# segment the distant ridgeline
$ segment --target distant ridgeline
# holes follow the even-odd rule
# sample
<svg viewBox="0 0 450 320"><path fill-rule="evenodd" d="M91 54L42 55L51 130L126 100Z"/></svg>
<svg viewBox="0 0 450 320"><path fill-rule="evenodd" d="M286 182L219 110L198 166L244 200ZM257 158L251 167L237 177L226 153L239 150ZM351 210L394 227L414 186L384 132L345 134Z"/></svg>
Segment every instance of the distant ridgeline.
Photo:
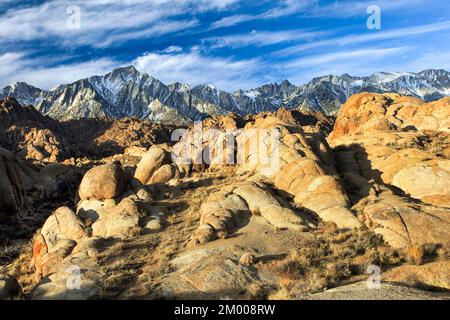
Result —
<svg viewBox="0 0 450 320"><path fill-rule="evenodd" d="M281 107L307 109L334 115L352 94L366 91L379 93L388 92L395 92L420 98L426 101L431 101L450 95L450 73L444 70L427 70L417 73L376 73L368 77L354 77L347 74L340 76L331 75L315 78L307 84L296 86L285 80L280 83L268 84L252 90L239 90L233 93L223 91L211 85L202 85L192 86L178 82L168 85L130 66L117 69L103 76L95 76L77 81L71 84L61 85L49 91L42 90L22 82L15 83L0 90L0 97L13 96L23 105L32 105L44 114L59 120L77 119L86 117L91 118L103 116L117 118L128 116L140 118L148 118L159 123L166 123L182 125L211 116L233 112L242 116L267 111L274 111Z"/></svg>

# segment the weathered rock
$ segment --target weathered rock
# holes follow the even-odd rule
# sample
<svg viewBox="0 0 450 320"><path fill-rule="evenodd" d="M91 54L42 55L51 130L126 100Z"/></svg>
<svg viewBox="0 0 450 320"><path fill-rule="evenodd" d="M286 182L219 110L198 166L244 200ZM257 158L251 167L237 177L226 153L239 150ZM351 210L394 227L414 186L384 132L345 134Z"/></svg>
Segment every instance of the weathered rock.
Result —
<svg viewBox="0 0 450 320"><path fill-rule="evenodd" d="M175 272L172 273L163 280L162 286L164 289L164 293L168 298L179 297L186 299L216 299L221 296L225 296L232 299L242 298L242 294L249 285L254 284L260 284L269 277L259 273L257 269L251 266L246 266L238 264L239 256L242 252L235 254L228 251L219 249L199 248L185 253L171 261L171 265Z"/></svg>
<svg viewBox="0 0 450 320"><path fill-rule="evenodd" d="M155 171L151 178L150 179L146 184L165 183L174 178L179 177L179 173L177 168L175 165L165 164Z"/></svg>
<svg viewBox="0 0 450 320"><path fill-rule="evenodd" d="M92 235L94 236L106 238L110 237L114 237L123 239L138 235L141 232L140 221L143 215L134 200L126 198L119 203L119 204L97 220L92 226Z"/></svg>
<svg viewBox="0 0 450 320"><path fill-rule="evenodd" d="M392 185L396 186L417 199L421 199L426 202L442 206L450 207L450 170L447 169L450 160L445 160L434 166L423 164L413 166L409 166L397 172L392 179Z"/></svg>
<svg viewBox="0 0 450 320"><path fill-rule="evenodd" d="M333 140L348 134L354 134L359 132L380 131L387 131L391 130L412 128L416 130L430 130L446 132L450 132L450 99L447 97L440 100L426 104L421 100L411 97L402 96L398 94L386 94L362 93L351 96L346 103L342 106L335 124L333 131L330 135L330 139Z"/></svg>
<svg viewBox="0 0 450 320"><path fill-rule="evenodd" d="M134 146L130 146L125 149L124 154L137 157L142 157L146 154L147 150L145 148L141 147Z"/></svg>
<svg viewBox="0 0 450 320"><path fill-rule="evenodd" d="M37 188L39 189L46 200L60 199L66 196L74 197L74 191L79 185L81 173L77 168L61 163L50 163L40 170L38 177L39 177L39 182Z"/></svg>
<svg viewBox="0 0 450 320"><path fill-rule="evenodd" d="M101 298L103 285L102 284L100 274L90 269L78 267L75 265L65 267L45 278L34 288L30 295L31 300L89 300Z"/></svg>
<svg viewBox="0 0 450 320"><path fill-rule="evenodd" d="M148 203L152 202L153 200L151 193L143 187L141 187L136 191L136 195L138 199Z"/></svg>
<svg viewBox="0 0 450 320"><path fill-rule="evenodd" d="M347 190L356 204L355 208L364 220L366 225L375 232L381 234L388 243L395 247L406 247L430 243L439 243L449 241L450 209L444 207L449 206L449 193L450 173L447 160L435 154L433 140L442 143L443 139L438 139L432 134L399 131L400 122L396 128L387 130L374 129L369 132L364 132L366 126L361 121L361 130L355 128L356 123L334 127L337 133L332 138L332 143L335 148L337 166L346 183ZM379 110L382 114L395 114L403 120L417 112L411 109L406 98L392 105L391 97L383 100L386 105ZM371 117L370 112L362 107L362 112L367 112L366 117ZM446 140L446 133L442 132L438 135ZM375 100L367 100L369 104L381 97L376 96ZM432 147L423 143L429 140ZM348 114L349 120L356 115ZM416 199L420 199L423 203L418 203ZM359 112L356 108L353 112Z"/></svg>
<svg viewBox="0 0 450 320"><path fill-rule="evenodd" d="M344 136L333 140L338 167L342 175L348 178L350 174L353 178L359 176L368 181L375 181L376 183L394 186L398 188L405 194L411 197L433 205L450 206L449 202L450 194L446 186L450 184L450 175L449 160L444 158L433 149L434 147L424 146L422 140L431 139L431 145L450 139L446 133L439 133L440 138L413 132L377 132L364 134Z"/></svg>
<svg viewBox="0 0 450 320"><path fill-rule="evenodd" d="M78 242L82 238L86 236L86 233L84 225L80 218L68 207L62 207L58 209L47 219L42 228L41 233L44 239L48 249L48 252L52 252L60 240L71 240Z"/></svg>
<svg viewBox="0 0 450 320"><path fill-rule="evenodd" d="M63 239L58 242L56 246L52 248L52 251L45 254L41 257L40 261L40 266L36 270L40 269L43 277L45 277L50 274L57 272L63 259L70 255L77 244L75 241L67 239Z"/></svg>
<svg viewBox="0 0 450 320"><path fill-rule="evenodd" d="M120 195L124 190L126 186L126 178L123 170L119 163L111 163L103 165L95 167L88 171L81 182L79 189L79 196L81 200L94 200L113 199Z"/></svg>
<svg viewBox="0 0 450 320"><path fill-rule="evenodd" d="M290 209L282 207L278 201L267 191L262 186L255 183L249 183L249 184L237 187L233 192L243 198L246 202L251 212L258 213L263 217L271 224L279 228L286 228L296 230L305 230L308 224L306 220L294 212Z"/></svg>
<svg viewBox="0 0 450 320"><path fill-rule="evenodd" d="M324 220L334 222L341 228L356 228L362 225L349 209L350 203L345 191L336 175L333 158L326 141L321 138L315 137L321 142L317 143L309 143L314 140L314 136L308 136L299 128L292 128L279 119L271 117L257 119L254 124L248 123L243 133L237 138L238 148L238 160L241 165L238 172L242 172L256 170L257 177L261 176L271 180L277 188L293 195L295 203L314 212Z"/></svg>
<svg viewBox="0 0 450 320"><path fill-rule="evenodd" d="M108 214L109 211L113 209L116 205L116 199L108 199L106 200L84 200L79 202L77 208L77 214L80 218L84 220L89 219L93 222L104 216Z"/></svg>
<svg viewBox="0 0 450 320"><path fill-rule="evenodd" d="M53 178L62 175L66 174L70 169L70 166L68 166L62 163L50 163L43 168L39 171L39 175L42 177L51 177Z"/></svg>
<svg viewBox="0 0 450 320"><path fill-rule="evenodd" d="M47 129L29 128L28 132L24 135L24 139L21 153L23 158L33 160L52 162L54 162L62 158L64 151L61 143L51 130Z"/></svg>
<svg viewBox="0 0 450 320"><path fill-rule="evenodd" d="M25 203L24 199L25 195L20 176L20 168L17 163L17 161L12 153L0 147L0 195L1 193L0 202L0 220L9 217L16 217L24 207Z"/></svg>
<svg viewBox="0 0 450 320"><path fill-rule="evenodd" d="M450 260L444 260L429 263L420 266L406 265L395 268L383 276L386 281L403 283L414 286L427 287L439 290L450 290Z"/></svg>
<svg viewBox="0 0 450 320"><path fill-rule="evenodd" d="M225 190L220 191L220 192L212 194L208 197L207 201L202 204L200 211L200 225L193 237L194 243L205 243L220 238L224 237L235 230L239 225L245 213L248 213L248 206L242 198Z"/></svg>
<svg viewBox="0 0 450 320"><path fill-rule="evenodd" d="M206 243L217 239L217 233L214 227L209 224L203 223L204 224L200 224L200 225L196 231L193 239L193 243L196 244L204 244Z"/></svg>
<svg viewBox="0 0 450 320"><path fill-rule="evenodd" d="M144 185L148 183L150 179L157 170L165 164L168 164L170 161L170 153L165 149L160 146L152 146L148 151L142 158L137 167L135 173L134 178L141 182Z"/></svg>
<svg viewBox="0 0 450 320"><path fill-rule="evenodd" d="M388 243L395 247L407 247L413 244L442 243L450 240L450 209L435 207L419 204L410 203L388 191L377 195L374 200L365 201L359 205L359 211L364 215L366 225L375 232L381 234Z"/></svg>
<svg viewBox="0 0 450 320"><path fill-rule="evenodd" d="M158 232L162 230L163 228L163 224L162 220L158 217L151 217L151 219L149 219L145 225L145 229L151 232Z"/></svg>

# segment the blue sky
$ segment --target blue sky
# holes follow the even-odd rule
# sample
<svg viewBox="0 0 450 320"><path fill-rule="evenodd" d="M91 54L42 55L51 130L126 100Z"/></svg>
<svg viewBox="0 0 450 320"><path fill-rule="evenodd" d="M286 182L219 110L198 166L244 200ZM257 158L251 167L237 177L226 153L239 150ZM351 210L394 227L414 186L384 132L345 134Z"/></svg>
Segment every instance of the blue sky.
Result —
<svg viewBox="0 0 450 320"><path fill-rule="evenodd" d="M286 79L297 85L307 82L315 76L346 73L363 76L380 71L419 71L429 68L450 69L450 2L446 0L389 0L369 1L269 0L249 1L227 0L62 0L44 1L0 0L0 88L15 81L24 81L47 90L60 83L68 83L91 75L107 73L114 68L131 64L168 84L177 81L192 84L209 83L228 91L233 91L239 88L247 89L271 82L279 82ZM369 5L377 5L381 10L381 29L368 29L366 22L370 15L366 12Z"/></svg>

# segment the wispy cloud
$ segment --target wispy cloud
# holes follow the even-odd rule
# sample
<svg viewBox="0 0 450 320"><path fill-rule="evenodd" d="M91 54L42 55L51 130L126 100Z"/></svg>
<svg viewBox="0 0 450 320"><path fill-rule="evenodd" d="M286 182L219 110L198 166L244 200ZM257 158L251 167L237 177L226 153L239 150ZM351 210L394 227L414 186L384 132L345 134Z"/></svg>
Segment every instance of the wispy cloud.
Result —
<svg viewBox="0 0 450 320"><path fill-rule="evenodd" d="M304 52L304 51L323 47L330 47L352 45L370 42L393 39L403 39L418 35L448 30L450 29L450 21L417 26L375 32L332 38L298 45L292 46L273 53L277 55L287 55Z"/></svg>
<svg viewBox="0 0 450 320"><path fill-rule="evenodd" d="M309 81L311 77L332 73L336 74L345 73L365 75L378 71L418 71L422 68L448 68L450 20L445 15L450 6L447 0L350 0L346 1L292 0L265 0L254 2L235 0L76 0L0 0L0 87L15 81L23 81L47 89L57 84L71 82L90 75L106 73L117 67L132 64L167 83L180 81L192 84L211 83L230 92L238 88L250 88L267 82L280 81L286 78L297 84ZM365 28L368 4L378 4L382 10L382 30L370 31ZM77 4L81 10L81 29L67 29L67 8Z"/></svg>
<svg viewBox="0 0 450 320"><path fill-rule="evenodd" d="M207 38L202 40L203 44L210 46L212 48L220 48L225 47L238 48L252 45L257 46L263 46L302 40L307 41L311 41L312 40L330 33L331 32L319 31L310 31L298 29L293 30L273 31L258 31L254 30L249 33Z"/></svg>
<svg viewBox="0 0 450 320"><path fill-rule="evenodd" d="M328 64L334 62L344 62L352 59L351 61L355 62L354 58L355 59L363 59L367 62L377 58L389 56L393 54L397 54L401 52L404 52L409 48L405 47L397 47L393 48L371 48L358 50L354 50L338 52L334 52L326 54L309 56L300 58L289 62L283 65L284 67L291 68L306 68L319 65L323 65Z"/></svg>
<svg viewBox="0 0 450 320"><path fill-rule="evenodd" d="M183 48L179 46L171 45L173 46L170 46L161 51L163 53L175 53L183 51Z"/></svg>
<svg viewBox="0 0 450 320"><path fill-rule="evenodd" d="M232 91L243 87L250 88L260 84L262 79L256 75L262 67L262 62L256 59L243 60L234 60L230 58L225 58L203 55L196 50L186 53L167 54L161 53L147 53L137 58L134 63L138 70L144 71L166 83L183 82L195 85L199 84L210 83L224 89Z"/></svg>
<svg viewBox="0 0 450 320"><path fill-rule="evenodd" d="M99 39L95 42L92 38L92 46L101 48L118 46L122 44L127 41L136 40L140 40L152 37L156 37L185 30L197 26L199 23L199 21L195 19L191 20L185 20L169 21L159 22L147 27L134 31L126 31L112 35L103 39Z"/></svg>
<svg viewBox="0 0 450 320"><path fill-rule="evenodd" d="M332 74L339 75L346 73L358 76L364 76L381 71L392 71L395 69L387 69L392 58L409 52L412 49L408 47L390 47L384 48L374 47L368 47L370 48L355 50L333 51L325 54L311 55L288 61L277 66L277 71L294 83L299 84L306 83L315 77Z"/></svg>
<svg viewBox="0 0 450 320"><path fill-rule="evenodd" d="M50 89L60 84L69 83L97 74L107 73L113 69L122 65L120 62L107 58L102 58L76 63L72 63L60 64L56 66L47 67L45 66L48 62L46 58L31 58L22 52L10 52L0 55L0 87L3 87L14 82L23 81L40 88L45 89Z"/></svg>
<svg viewBox="0 0 450 320"><path fill-rule="evenodd" d="M48 61L30 58L25 54L20 52L11 52L0 55L0 87L18 81L24 81L41 88L48 89L62 83L69 83L96 74L104 74L115 68L130 64L134 64L140 71L146 72L168 84L179 81L193 85L205 83L210 83L224 90L231 91L254 88L265 83L289 79L292 83L299 84L306 83L314 77L330 74L339 75L345 73L362 76L381 71L419 71L429 68L450 68L447 50L436 51L430 50L419 56L407 56L408 53L418 49L413 47L402 47L370 48L355 50L334 51L324 54L315 54L275 64L259 59L239 59L225 58L203 54L198 49L187 52L177 51L181 48L172 48L164 52L156 53L152 52L146 53L132 61L117 61L113 59L104 58L91 60L79 63L64 63L51 67L43 67ZM406 57L401 64L391 58L398 56Z"/></svg>
<svg viewBox="0 0 450 320"><path fill-rule="evenodd" d="M172 19L182 15L189 16L210 11L223 11L229 6L235 4L238 0L182 0L178 1L164 0L149 1L143 0L130 0L118 1L106 0L94 1L82 0L75 2L68 0L46 1L42 4L24 8L10 9L0 16L0 40L6 42L29 41L44 39L63 42L66 46L89 45L97 46L100 41L103 45L113 44L118 41L156 36L180 30L180 29L197 25L195 18L182 21ZM74 5L79 6L81 14L80 29L71 29L67 27L67 21L71 13L66 10Z"/></svg>
<svg viewBox="0 0 450 320"><path fill-rule="evenodd" d="M210 29L229 27L242 23L251 21L260 20L276 19L282 17L297 15L300 17L331 18L338 18L343 19L356 16L364 16L368 13L366 11L369 5L379 5L383 12L388 12L400 9L405 10L414 10L416 5L422 5L426 3L431 6L441 2L440 0L376 0L378 1L368 0L327 1L311 0L279 0L274 2L274 7L264 12L253 14L237 14L224 17L212 23Z"/></svg>
<svg viewBox="0 0 450 320"><path fill-rule="evenodd" d="M228 27L244 22L255 20L260 20L273 19L291 15L298 13L302 10L318 2L318 0L284 0L280 1L277 1L277 6L264 12L257 14L249 15L251 14L239 14L235 15L227 16L211 24L210 29L215 29L224 27Z"/></svg>

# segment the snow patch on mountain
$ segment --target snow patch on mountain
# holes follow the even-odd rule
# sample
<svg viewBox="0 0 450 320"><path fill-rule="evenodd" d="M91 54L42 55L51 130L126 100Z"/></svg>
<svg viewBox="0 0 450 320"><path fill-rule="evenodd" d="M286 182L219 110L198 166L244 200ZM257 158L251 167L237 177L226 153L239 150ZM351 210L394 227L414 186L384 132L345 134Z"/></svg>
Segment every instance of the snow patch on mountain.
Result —
<svg viewBox="0 0 450 320"><path fill-rule="evenodd" d="M205 117L233 112L242 115L276 110L281 107L306 109L324 112L326 114L336 114L343 103L353 94L364 91L379 92L396 92L417 97L429 101L450 95L450 73L444 70L425 70L419 73L399 72L379 72L367 77L356 77L346 74L340 76L330 75L314 78L310 82L300 86L295 86L287 80L277 83L268 84L249 90L239 90L233 93L226 92L210 84L192 86L178 82L167 85L145 73L142 73L132 66L120 68L101 76L94 76L68 84L60 85L48 92L22 82L15 83L0 90L0 97L13 96L23 105L32 105L44 114L60 120L105 116L116 118L127 116L150 119L160 123L184 124L190 121L203 119Z"/></svg>

